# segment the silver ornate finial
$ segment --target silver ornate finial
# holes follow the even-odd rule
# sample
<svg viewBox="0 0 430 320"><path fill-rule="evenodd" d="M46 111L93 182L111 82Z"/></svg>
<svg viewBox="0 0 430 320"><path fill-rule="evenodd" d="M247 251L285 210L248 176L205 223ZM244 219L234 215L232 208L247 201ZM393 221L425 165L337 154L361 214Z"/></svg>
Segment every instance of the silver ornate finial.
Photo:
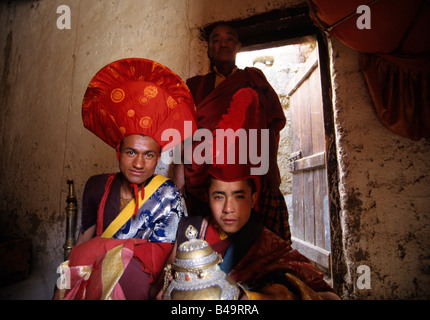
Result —
<svg viewBox="0 0 430 320"><path fill-rule="evenodd" d="M186 241L179 245L178 250L181 251L188 252L197 250L205 248L209 246L207 242L203 240L199 240L198 237L198 231L194 226L190 225L186 228L185 235L187 237L188 241Z"/></svg>
<svg viewBox="0 0 430 320"><path fill-rule="evenodd" d="M186 230L185 234L188 239L189 240L193 240L197 239L198 233L197 229L196 229L191 225L190 224Z"/></svg>

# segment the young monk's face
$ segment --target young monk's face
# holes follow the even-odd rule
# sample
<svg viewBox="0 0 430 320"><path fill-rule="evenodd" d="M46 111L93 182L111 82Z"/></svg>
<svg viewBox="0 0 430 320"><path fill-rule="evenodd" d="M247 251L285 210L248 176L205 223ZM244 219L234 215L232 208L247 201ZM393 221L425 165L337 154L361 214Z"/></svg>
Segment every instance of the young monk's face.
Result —
<svg viewBox="0 0 430 320"><path fill-rule="evenodd" d="M158 143L152 138L148 136L136 135L130 135L123 140L119 156L119 166L122 173L129 183L140 185L153 175L158 162L159 148Z"/></svg>
<svg viewBox="0 0 430 320"><path fill-rule="evenodd" d="M227 234L233 234L239 231L246 223L250 219L251 212L256 200L256 193L252 193L252 189L247 180L243 180L231 182L227 182L215 179L212 179L209 189L209 204L212 212L212 216L221 229Z"/></svg>

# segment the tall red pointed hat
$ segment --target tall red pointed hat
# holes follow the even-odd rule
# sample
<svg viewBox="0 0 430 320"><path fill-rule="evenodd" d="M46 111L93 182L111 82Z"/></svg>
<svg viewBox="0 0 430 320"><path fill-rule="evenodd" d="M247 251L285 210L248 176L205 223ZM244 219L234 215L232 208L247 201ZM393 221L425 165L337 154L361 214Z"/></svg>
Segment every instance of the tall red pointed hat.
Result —
<svg viewBox="0 0 430 320"><path fill-rule="evenodd" d="M126 136L134 134L142 134L152 137L163 149L170 141L162 141L162 135L165 130L176 129L181 135L182 141L192 135L197 128L194 102L188 88L179 76L163 65L157 62L140 58L129 58L112 62L100 70L91 80L84 96L82 107L82 115L84 126L112 147L117 148L120 143ZM184 130L184 121L190 121L192 130Z"/></svg>
<svg viewBox="0 0 430 320"><path fill-rule="evenodd" d="M220 120L213 133L214 137L214 164L210 166L208 173L217 179L228 182L242 180L250 178L254 180L259 193L260 189L260 176L252 174L251 168L259 166L259 164L254 164L250 161L249 152L250 147L259 148L256 150L263 150L257 146L261 146L261 140L257 133L257 141L250 141L250 129L263 129L259 115L260 107L258 95L252 88L244 88L237 91L232 98L228 111ZM217 136L221 132L216 130L222 130L226 139L221 145L217 145ZM246 135L246 141L241 141L240 137L235 135L241 129ZM240 149L242 143L247 143L246 154L243 154L244 150ZM227 154L234 150L234 158L229 160ZM231 130L229 134L225 134L229 128ZM218 160L223 157L222 163Z"/></svg>

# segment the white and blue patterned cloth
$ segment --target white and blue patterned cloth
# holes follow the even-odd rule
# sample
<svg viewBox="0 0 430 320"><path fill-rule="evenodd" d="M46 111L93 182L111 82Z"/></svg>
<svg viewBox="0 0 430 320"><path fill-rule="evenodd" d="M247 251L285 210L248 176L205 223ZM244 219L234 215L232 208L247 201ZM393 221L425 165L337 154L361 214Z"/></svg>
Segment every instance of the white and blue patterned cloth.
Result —
<svg viewBox="0 0 430 320"><path fill-rule="evenodd" d="M112 237L116 239L122 239L135 238L144 239L155 242L174 242L176 238L177 227L181 218L187 215L186 205L183 197L175 185L171 180L166 180L140 208L136 216L134 216Z"/></svg>

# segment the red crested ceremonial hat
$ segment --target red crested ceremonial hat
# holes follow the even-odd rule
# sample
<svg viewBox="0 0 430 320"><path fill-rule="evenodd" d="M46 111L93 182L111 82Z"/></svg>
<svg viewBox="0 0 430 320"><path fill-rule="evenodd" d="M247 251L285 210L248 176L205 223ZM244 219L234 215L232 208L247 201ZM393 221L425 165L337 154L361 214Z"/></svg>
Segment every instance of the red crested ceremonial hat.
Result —
<svg viewBox="0 0 430 320"><path fill-rule="evenodd" d="M262 142L258 130L263 128L259 117L260 109L258 94L252 88L244 88L237 91L232 98L228 111L220 120L214 132L214 163L209 168L208 173L217 179L228 182L242 180L250 178L254 179L258 192L260 188L260 176L256 175L252 173L252 168L260 165L251 162L249 148L258 148ZM226 140L218 146L218 142L217 137L222 133ZM246 141L241 141L241 139L237 134L239 130L243 130ZM251 129L257 129L257 135L253 136L250 134ZM235 153L233 159L228 159L228 155L231 151ZM255 141L251 141L250 137L256 137ZM219 162L221 157L223 157L222 163ZM241 149L245 144L247 148ZM227 129L231 129L228 134Z"/></svg>
<svg viewBox="0 0 430 320"><path fill-rule="evenodd" d="M152 137L163 148L170 142L162 140L163 131L175 129L181 134L181 142L192 135L197 128L194 101L188 88L179 76L163 65L154 61L141 58L129 58L112 62L100 70L91 80L84 96L82 107L82 115L84 126L112 147L117 148L120 143L126 136L134 134L142 134ZM192 130L185 129L184 121L190 121Z"/></svg>

